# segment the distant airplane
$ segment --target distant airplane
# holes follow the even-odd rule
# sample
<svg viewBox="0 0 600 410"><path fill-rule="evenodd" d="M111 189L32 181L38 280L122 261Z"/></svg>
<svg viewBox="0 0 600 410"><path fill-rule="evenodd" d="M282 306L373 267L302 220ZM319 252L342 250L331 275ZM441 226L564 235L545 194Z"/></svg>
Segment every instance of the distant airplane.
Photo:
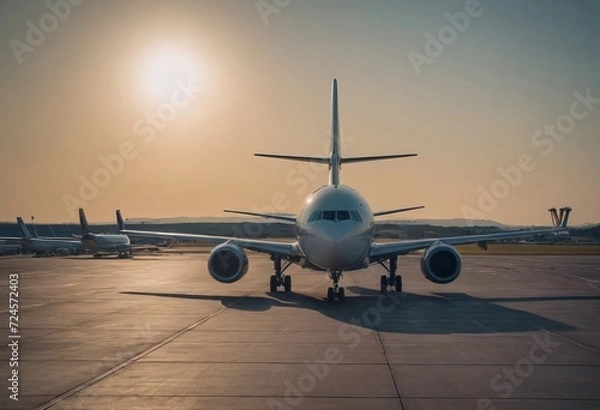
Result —
<svg viewBox="0 0 600 410"><path fill-rule="evenodd" d="M84 210L80 208L79 211L79 216L82 235L81 240L87 249L94 253L94 258L101 258L101 256L109 254L117 254L119 258L126 258L132 256L132 247L128 236L123 234L97 234L91 233Z"/></svg>
<svg viewBox="0 0 600 410"><path fill-rule="evenodd" d="M29 231L21 217L17 217L17 223L21 236L21 244L34 252L37 256L50 255L60 255L79 254L85 252L85 247L82 242L76 239L50 239L35 237Z"/></svg>
<svg viewBox="0 0 600 410"><path fill-rule="evenodd" d="M413 207L377 212L373 212L364 198L357 191L340 183L340 173L342 164L417 156L417 154L400 154L358 157L342 157L340 146L337 80L333 80L331 102L331 151L328 157L315 157L257 153L256 156L324 164L329 166L329 183L312 192L305 200L297 217L291 217L264 213L233 211L241 214L258 216L291 222L295 224L297 238L291 243L232 237L121 229L121 233L153 237L207 241L220 244L211 251L208 260L208 271L216 281L230 283L240 280L247 273L248 261L244 249L269 254L274 262L274 274L270 279L270 292L276 292L281 285L287 293L292 290L291 277L283 273L293 263L308 269L328 272L333 284L327 291L327 301L345 300L344 288L338 285L343 273L367 268L373 264L381 264L389 274L380 276L380 289L384 294L390 288L402 292L402 279L397 270L397 257L413 251L425 249L420 264L423 275L432 282L439 284L447 284L457 279L461 271L461 259L454 245L476 243L485 249L488 241L492 241L565 231L571 208L563 208L561 213L562 218L554 220L555 228L507 232L491 234L397 241L379 243L374 241L374 217L421 208Z"/></svg>
<svg viewBox="0 0 600 410"><path fill-rule="evenodd" d="M18 238L19 242L15 244L15 238L10 237L6 239L0 239L0 255L10 255L22 253L21 252L22 245L20 243L20 237Z"/></svg>

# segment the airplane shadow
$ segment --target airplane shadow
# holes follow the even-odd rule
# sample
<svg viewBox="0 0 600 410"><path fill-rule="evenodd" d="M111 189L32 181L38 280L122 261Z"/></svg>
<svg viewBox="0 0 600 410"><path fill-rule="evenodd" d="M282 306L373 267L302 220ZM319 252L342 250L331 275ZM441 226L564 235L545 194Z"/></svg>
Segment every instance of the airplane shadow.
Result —
<svg viewBox="0 0 600 410"><path fill-rule="evenodd" d="M385 298L377 290L353 286L349 286L346 301L342 303L328 303L323 299L293 292L287 293L268 293L264 296L257 295L241 297L237 296L150 292L125 291L120 294L211 301L220 301L223 306L237 310L261 312L274 308L295 308L313 310L342 323L373 329L383 332L414 334L440 334L463 333L486 334L514 332L527 332L544 330L557 331L575 330L573 326L524 310L507 307L496 303L523 302L558 302L563 303L590 300L600 300L600 296L561 296L489 298L477 298L464 293L443 293L421 294L406 293L398 294L391 293Z"/></svg>

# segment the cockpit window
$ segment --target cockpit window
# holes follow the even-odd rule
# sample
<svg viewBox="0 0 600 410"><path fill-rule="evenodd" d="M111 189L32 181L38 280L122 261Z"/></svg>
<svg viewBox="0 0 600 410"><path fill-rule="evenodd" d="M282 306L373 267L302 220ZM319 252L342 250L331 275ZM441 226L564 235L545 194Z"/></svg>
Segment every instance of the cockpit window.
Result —
<svg viewBox="0 0 600 410"><path fill-rule="evenodd" d="M349 220L350 218L350 212L346 210L340 210L342 211L337 211L337 219L338 221Z"/></svg>
<svg viewBox="0 0 600 410"><path fill-rule="evenodd" d="M335 221L336 213L335 211L323 211L323 215L322 219L326 220Z"/></svg>
<svg viewBox="0 0 600 410"><path fill-rule="evenodd" d="M362 219L358 211L351 210L353 211L350 211L351 215L352 215L352 219L359 222L362 222Z"/></svg>
<svg viewBox="0 0 600 410"><path fill-rule="evenodd" d="M337 221L354 220L352 221L362 222L362 219L358 211L352 210L325 210L323 211L314 211L309 218L307 222L312 222L320 220Z"/></svg>
<svg viewBox="0 0 600 410"><path fill-rule="evenodd" d="M321 219L321 211L314 211L311 215L309 219L308 218L308 222L312 222Z"/></svg>

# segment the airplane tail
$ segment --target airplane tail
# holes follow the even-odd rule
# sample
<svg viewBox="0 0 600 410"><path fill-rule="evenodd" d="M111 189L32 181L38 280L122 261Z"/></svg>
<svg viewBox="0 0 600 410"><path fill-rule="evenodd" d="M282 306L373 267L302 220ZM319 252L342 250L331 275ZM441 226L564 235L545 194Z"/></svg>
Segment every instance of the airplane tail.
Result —
<svg viewBox="0 0 600 410"><path fill-rule="evenodd" d="M83 209L79 207L79 216L80 224L82 235L86 235L90 233L89 225L85 214Z"/></svg>
<svg viewBox="0 0 600 410"><path fill-rule="evenodd" d="M22 218L21 217L17 217L17 222L19 230L21 234L22 239L29 239L33 238L33 237L28 229L25 224Z"/></svg>
<svg viewBox="0 0 600 410"><path fill-rule="evenodd" d="M338 100L338 92L337 81L335 78L332 83L331 98L331 140L330 153L328 157L318 157L260 153L254 153L255 156L296 161L326 164L329 166L329 185L340 185L340 173L342 164L392 159L417 156L417 153L353 157L342 157L341 151Z"/></svg>
<svg viewBox="0 0 600 410"><path fill-rule="evenodd" d="M121 212L120 210L116 210L116 217L118 230L121 231L125 229L125 223L122 217Z"/></svg>

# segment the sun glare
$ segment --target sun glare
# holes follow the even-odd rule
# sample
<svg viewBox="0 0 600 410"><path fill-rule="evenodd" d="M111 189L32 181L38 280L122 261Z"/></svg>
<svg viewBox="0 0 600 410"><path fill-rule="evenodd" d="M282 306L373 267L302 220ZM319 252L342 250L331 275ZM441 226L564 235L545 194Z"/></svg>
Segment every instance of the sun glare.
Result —
<svg viewBox="0 0 600 410"><path fill-rule="evenodd" d="M148 89L155 95L160 98L169 98L182 81L184 83L192 80L198 82L199 71L196 62L191 58L181 53L175 52L169 52L156 55L151 58L147 66L146 77Z"/></svg>

